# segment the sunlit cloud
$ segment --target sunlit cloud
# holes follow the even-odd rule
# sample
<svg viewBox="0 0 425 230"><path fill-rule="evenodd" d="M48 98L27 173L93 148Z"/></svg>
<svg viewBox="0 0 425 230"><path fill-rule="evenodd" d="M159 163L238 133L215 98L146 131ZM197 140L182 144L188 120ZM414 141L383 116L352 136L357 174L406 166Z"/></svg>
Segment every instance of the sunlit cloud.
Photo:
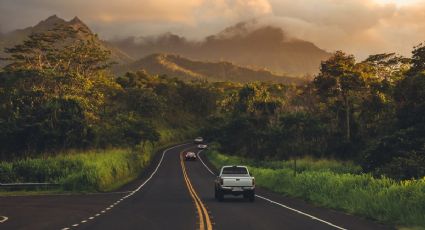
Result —
<svg viewBox="0 0 425 230"><path fill-rule="evenodd" d="M218 32L226 27L241 21L257 18L262 23L273 24L280 27L294 37L314 42L318 46L329 51L341 49L354 54L360 58L365 58L368 54L383 52L397 52L408 56L412 47L425 39L425 0L269 0L119 0L79 0L69 1L47 0L1 0L0 5L0 29L7 31L32 25L41 20L53 14L69 19L77 15L102 37L106 39L116 37L153 35L160 33L171 32L186 36L192 39L199 39Z"/></svg>

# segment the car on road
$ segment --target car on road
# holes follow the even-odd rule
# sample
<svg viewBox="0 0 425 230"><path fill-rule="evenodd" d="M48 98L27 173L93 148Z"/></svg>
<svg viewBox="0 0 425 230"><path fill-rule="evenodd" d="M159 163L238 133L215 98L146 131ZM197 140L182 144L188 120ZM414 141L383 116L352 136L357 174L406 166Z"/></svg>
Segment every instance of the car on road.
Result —
<svg viewBox="0 0 425 230"><path fill-rule="evenodd" d="M252 202L255 200L255 178L251 176L247 167L245 166L238 166L223 166L220 171L220 172L215 181L215 198L220 201L224 200L224 195L228 194L236 196L241 195L245 198Z"/></svg>
<svg viewBox="0 0 425 230"><path fill-rule="evenodd" d="M185 156L185 160L188 160L186 161L191 160L196 160L197 158L196 154L193 152L186 152Z"/></svg>
<svg viewBox="0 0 425 230"><path fill-rule="evenodd" d="M198 137L194 139L194 143L197 144L203 143L203 141L204 141L202 137Z"/></svg>
<svg viewBox="0 0 425 230"><path fill-rule="evenodd" d="M200 144L196 147L198 147L198 149L206 149L208 146L205 144Z"/></svg>

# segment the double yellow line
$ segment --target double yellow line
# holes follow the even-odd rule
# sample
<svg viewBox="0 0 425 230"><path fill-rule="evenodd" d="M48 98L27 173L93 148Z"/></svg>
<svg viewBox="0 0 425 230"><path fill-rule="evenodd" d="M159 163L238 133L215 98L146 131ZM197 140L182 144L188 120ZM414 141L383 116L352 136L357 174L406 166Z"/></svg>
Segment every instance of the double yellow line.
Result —
<svg viewBox="0 0 425 230"><path fill-rule="evenodd" d="M195 203L198 214L199 220L199 229L202 230L212 230L212 226L209 214L203 203L197 194L191 183L191 182L187 174L185 164L184 165L183 153L188 149L186 149L181 152L180 153L180 161L183 173L184 179L186 183L186 185L192 198Z"/></svg>

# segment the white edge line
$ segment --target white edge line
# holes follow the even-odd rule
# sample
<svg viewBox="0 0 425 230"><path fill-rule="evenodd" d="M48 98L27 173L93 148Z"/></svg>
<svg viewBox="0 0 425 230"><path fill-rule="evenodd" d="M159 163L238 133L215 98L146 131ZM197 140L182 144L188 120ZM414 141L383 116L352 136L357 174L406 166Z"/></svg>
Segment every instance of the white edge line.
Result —
<svg viewBox="0 0 425 230"><path fill-rule="evenodd" d="M348 230L344 228L331 223L314 216L298 210L285 205L278 202L274 201L270 199L259 195L254 195L257 197L271 203L287 209L295 212L302 215L306 216L323 223L338 229L343 230ZM198 158L205 167L211 174L215 175L211 169L206 165L200 156L200 153L204 150L201 150L197 152Z"/></svg>
<svg viewBox="0 0 425 230"><path fill-rule="evenodd" d="M167 152L172 149L175 148L186 145L191 144L189 143L185 143L179 145L173 146L164 150L162 153L161 159L155 169L147 179L138 187L135 190L122 192L115 192L118 193L129 193L129 194L121 198L119 201L123 201L123 199L127 198L133 195L141 189L146 183L152 179L152 178L156 173L161 165L166 152ZM110 205L110 206L105 209L107 210L102 210L101 213L106 213L106 211L111 209L115 206L114 205ZM0 220L0 224L1 223L7 220L8 218L4 216L0 216L5 218L6 219ZM100 216L100 213L98 213L94 216L96 217L90 217L89 219L91 220L90 218L95 219L93 218ZM79 223L84 223L88 221L86 220L84 220ZM74 224L73 227L77 227L79 224ZM115 204L120 202L116 201ZM67 229L69 228L65 228L63 229Z"/></svg>
<svg viewBox="0 0 425 230"><path fill-rule="evenodd" d="M201 162L209 172L213 175L215 175L215 174L204 162L200 156L200 153L204 150L200 150L200 152L199 150L197 154L198 156L198 160L199 158Z"/></svg>
<svg viewBox="0 0 425 230"><path fill-rule="evenodd" d="M163 151L161 158L157 166L150 176L150 177L136 189L133 192L133 193L139 191L147 182L151 180L151 178L155 175L159 168L162 162L165 155L165 153L174 148L175 148L186 145L189 143L184 143L186 144L182 144L175 146L171 147Z"/></svg>
<svg viewBox="0 0 425 230"><path fill-rule="evenodd" d="M0 216L1 220L0 219L0 223L3 223L8 220L8 217L4 216Z"/></svg>

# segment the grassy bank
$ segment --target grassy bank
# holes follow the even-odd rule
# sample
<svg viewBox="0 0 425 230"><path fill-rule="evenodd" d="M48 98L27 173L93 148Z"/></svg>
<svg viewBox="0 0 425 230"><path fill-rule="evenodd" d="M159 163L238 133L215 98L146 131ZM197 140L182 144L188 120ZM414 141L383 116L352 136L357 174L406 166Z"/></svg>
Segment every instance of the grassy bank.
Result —
<svg viewBox="0 0 425 230"><path fill-rule="evenodd" d="M388 178L374 178L368 174L362 174L360 168L349 162L339 162L332 160L324 160L316 161L310 158L300 159L299 164L300 169L295 177L292 166L292 162L282 161L257 162L247 159L222 154L214 150L206 151L208 159L217 167L232 164L247 164L254 175L259 186L290 196L302 198L322 206L343 210L349 213L365 216L386 223L411 227L425 227L425 178L418 180L407 180L399 182Z"/></svg>
<svg viewBox="0 0 425 230"><path fill-rule="evenodd" d="M4 183L27 182L42 182L59 183L64 190L83 191L107 191L112 190L128 182L138 175L146 166L150 162L152 147L150 147L140 153L133 152L128 149L116 149L80 152L76 153L63 153L59 155L45 158L28 159L24 159L11 162L4 162L0 163L0 180Z"/></svg>
<svg viewBox="0 0 425 230"><path fill-rule="evenodd" d="M116 189L138 177L143 170L150 164L152 159L157 151L167 145L179 142L187 138L190 133L188 130L183 131L160 129L161 137L161 141L155 145L147 144L143 148L139 147L134 149L119 148L104 150L95 150L75 152L65 152L58 155L46 155L42 157L16 160L11 162L0 162L0 183L6 183L29 182L41 182L56 183L60 184L60 191L81 191L85 192L98 191L110 191ZM38 191L32 191L27 194L44 193L43 188ZM1 193L18 193L17 191L5 192Z"/></svg>

